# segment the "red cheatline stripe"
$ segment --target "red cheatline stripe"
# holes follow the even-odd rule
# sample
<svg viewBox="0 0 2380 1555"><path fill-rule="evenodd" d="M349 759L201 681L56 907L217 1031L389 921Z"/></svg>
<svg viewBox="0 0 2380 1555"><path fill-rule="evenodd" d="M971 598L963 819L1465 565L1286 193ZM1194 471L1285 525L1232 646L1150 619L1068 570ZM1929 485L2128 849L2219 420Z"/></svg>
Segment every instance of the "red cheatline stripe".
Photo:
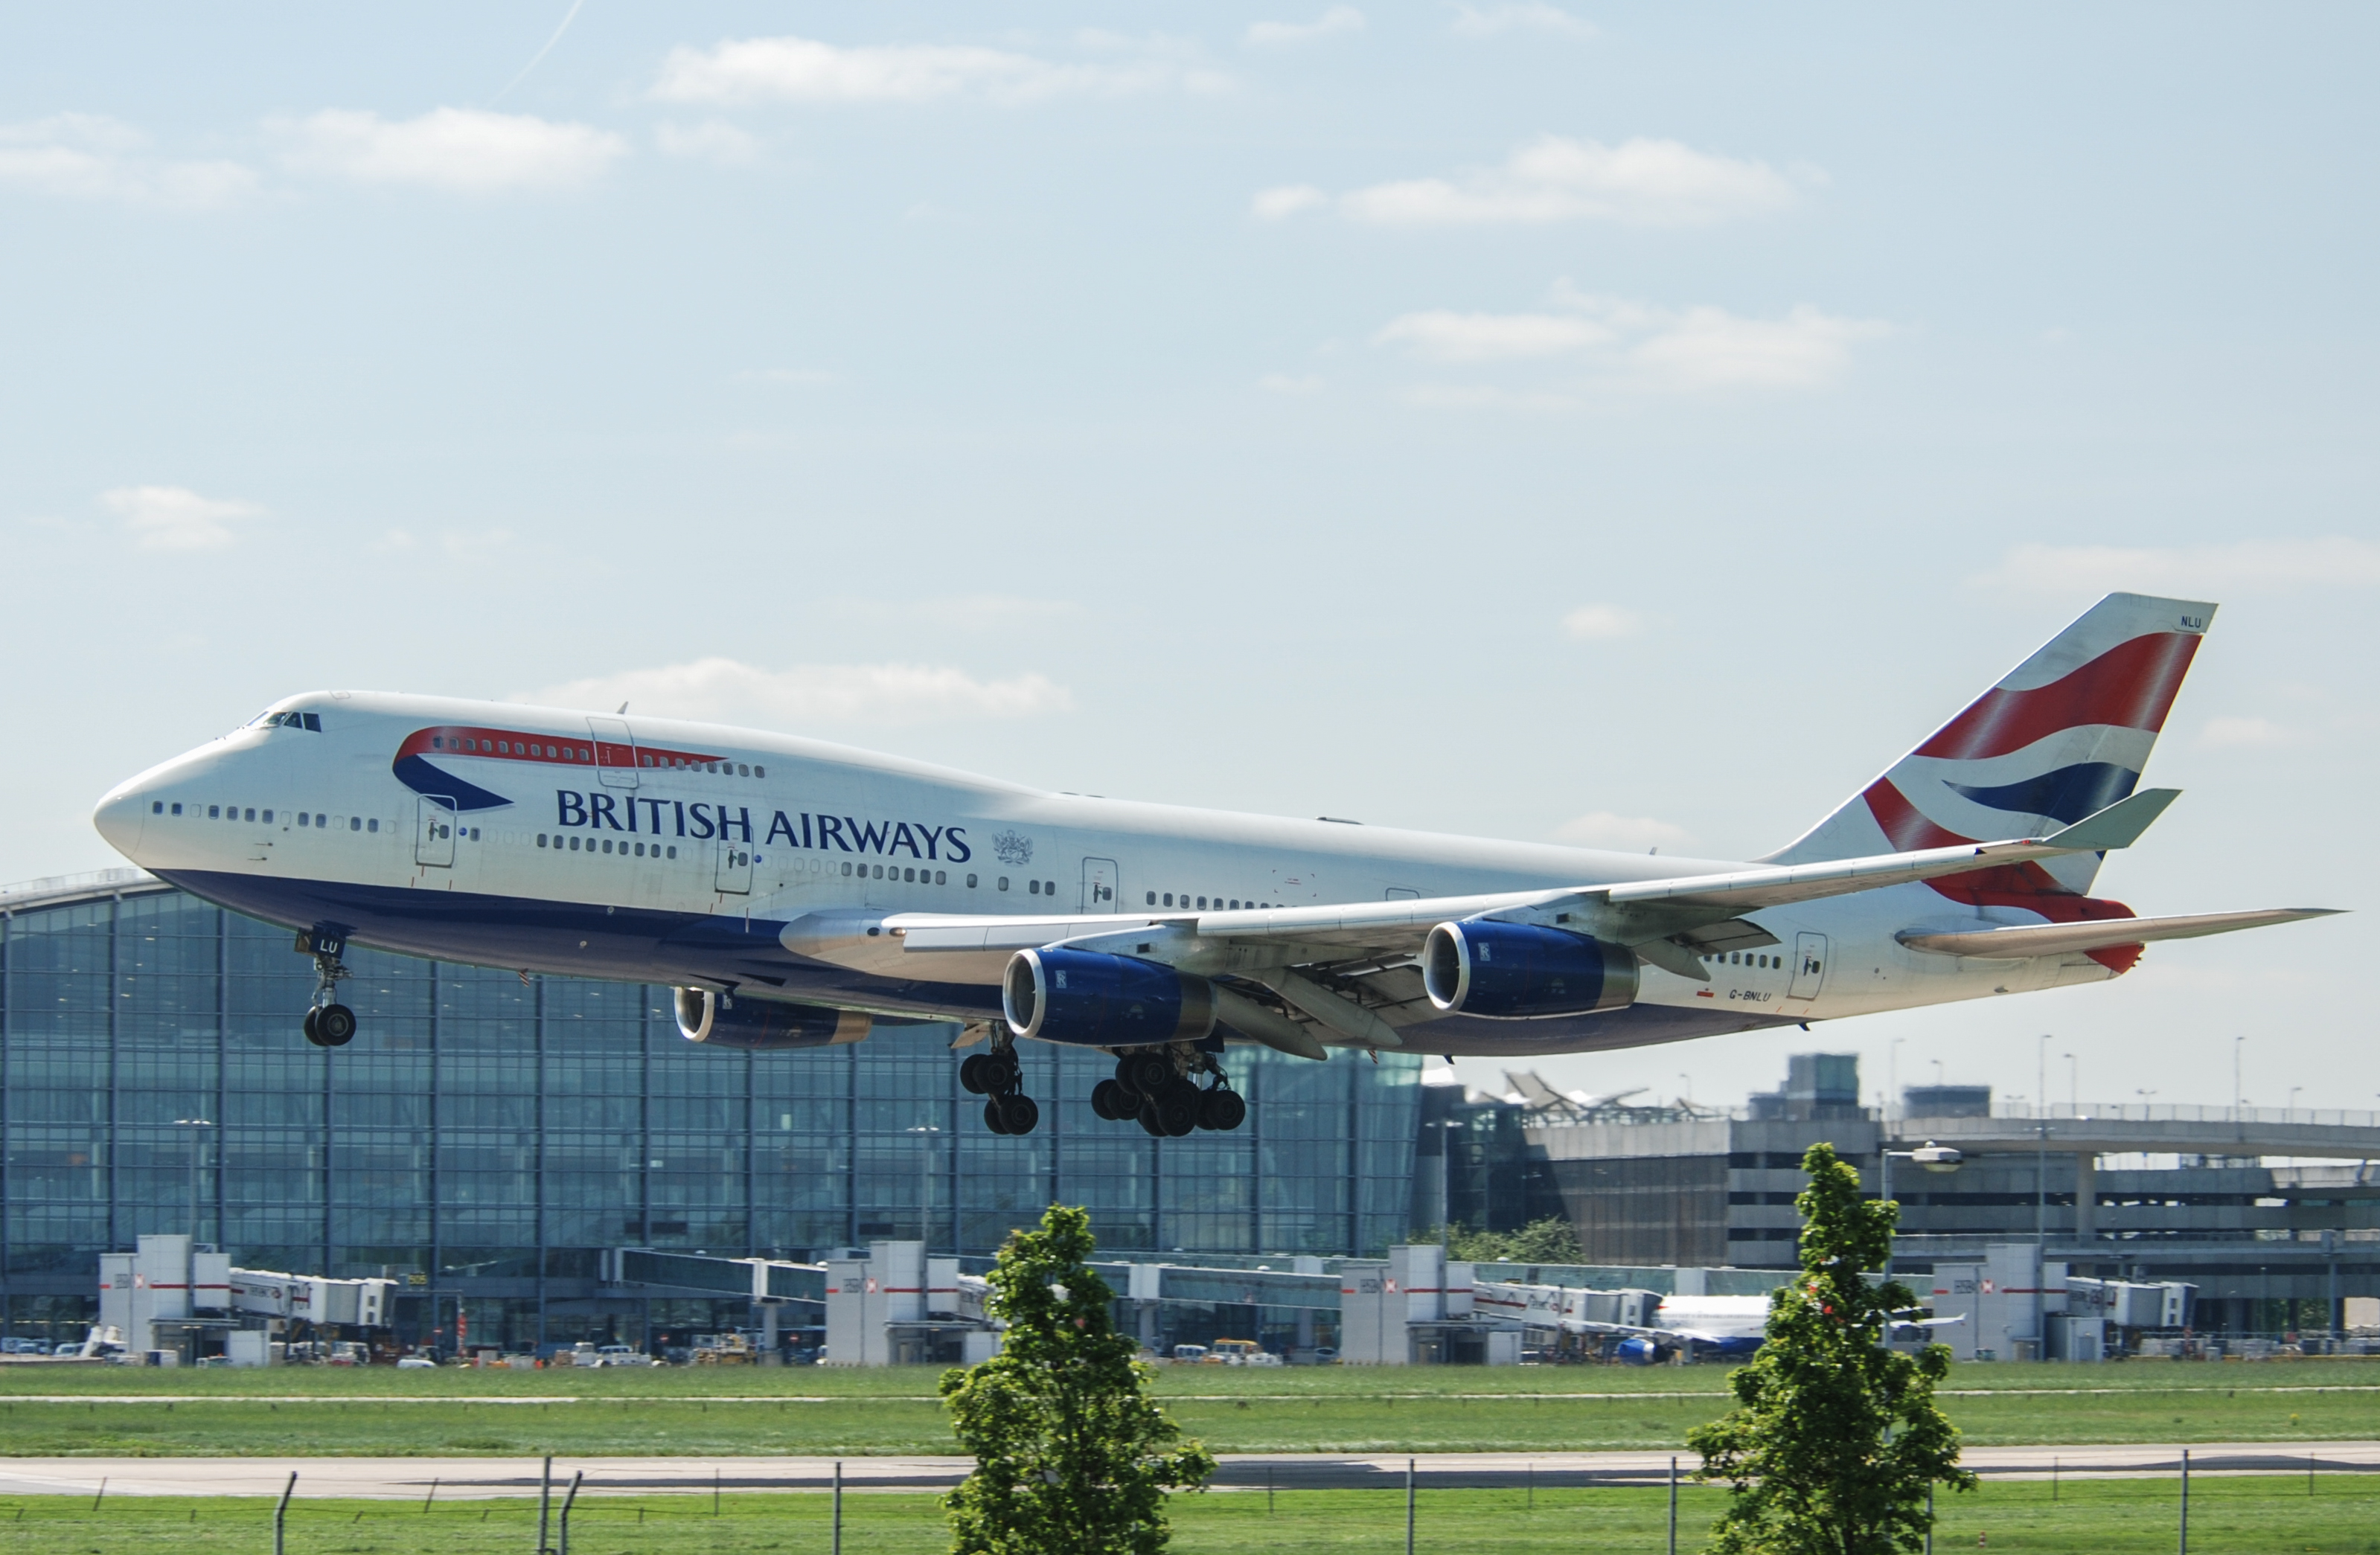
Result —
<svg viewBox="0 0 2380 1555"><path fill-rule="evenodd" d="M2024 691L1991 690L1920 746L1915 754L1953 759L1982 759L2006 754L2065 729L2095 724L2159 731L2201 639L2187 633L2155 633L2127 641L2048 685Z"/></svg>
<svg viewBox="0 0 2380 1555"><path fill-rule="evenodd" d="M549 734L533 735L507 729L470 726L439 726L415 731L404 741L396 756L468 757L540 764L626 767L646 765L690 766L722 760L718 754L646 747L579 738L575 740Z"/></svg>

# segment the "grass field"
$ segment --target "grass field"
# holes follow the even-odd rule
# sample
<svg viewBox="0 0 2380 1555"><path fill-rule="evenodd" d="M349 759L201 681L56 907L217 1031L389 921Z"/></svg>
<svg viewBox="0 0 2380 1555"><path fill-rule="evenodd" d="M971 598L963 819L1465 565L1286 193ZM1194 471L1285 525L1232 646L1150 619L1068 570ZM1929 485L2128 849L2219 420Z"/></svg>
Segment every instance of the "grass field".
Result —
<svg viewBox="0 0 2380 1555"><path fill-rule="evenodd" d="M370 1454L865 1454L951 1452L953 1443L929 1369L715 1369L399 1372L386 1368L285 1368L255 1372L0 1368L0 1455ZM1680 1448L1686 1431L1726 1408L1724 1368L1161 1369L1156 1390L1183 1427L1218 1451L1456 1452ZM2227 1364L2137 1362L2092 1368L1988 1365L1954 1368L1944 1406L1976 1444L2367 1439L2380 1429L2380 1368L2348 1362Z"/></svg>
<svg viewBox="0 0 2380 1555"><path fill-rule="evenodd" d="M2062 1485L2001 1483L1941 1501L1937 1549L2100 1555L2166 1555L2176 1549L2176 1496L2172 1482L2133 1480ZM1567 1489L1536 1492L1425 1490L1416 1501L1416 1549L1576 1555L1582 1551L1625 1550L1656 1555L1666 1547L1667 1496L1659 1489ZM44 1496L0 1501L0 1538L15 1555L145 1555L170 1539L178 1555L269 1549L272 1501L252 1500L120 1499L101 1502ZM658 1496L581 1500L573 1517L571 1548L581 1554L826 1550L831 1503L823 1494L722 1497ZM2380 1487L2367 1477L2328 1477L2309 1495L2302 1478L2205 1478L2192 1481L2192 1549L2228 1555L2380 1555ZM1176 1497L1173 1549L1184 1555L1283 1549L1393 1553L1402 1550L1404 1505L1402 1491L1256 1492ZM389 1555L434 1548L443 1555L522 1555L536 1549L535 1500L437 1504L327 1501L293 1502L286 1532L290 1555ZM947 1550L949 1537L935 1497L904 1493L846 1496L843 1549L856 1555ZM1680 1549L1700 1549L1724 1492L1693 1486L1681 1492Z"/></svg>

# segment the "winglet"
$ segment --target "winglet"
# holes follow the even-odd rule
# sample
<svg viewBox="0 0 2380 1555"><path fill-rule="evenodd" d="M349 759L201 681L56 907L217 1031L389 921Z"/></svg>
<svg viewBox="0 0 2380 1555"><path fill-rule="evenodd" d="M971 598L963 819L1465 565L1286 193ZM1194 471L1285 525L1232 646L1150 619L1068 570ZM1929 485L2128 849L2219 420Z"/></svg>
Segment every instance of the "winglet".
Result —
<svg viewBox="0 0 2380 1555"><path fill-rule="evenodd" d="M2075 852L2123 850L2135 842L2180 794L2180 790L2168 789L2142 790L2042 839L2046 845Z"/></svg>

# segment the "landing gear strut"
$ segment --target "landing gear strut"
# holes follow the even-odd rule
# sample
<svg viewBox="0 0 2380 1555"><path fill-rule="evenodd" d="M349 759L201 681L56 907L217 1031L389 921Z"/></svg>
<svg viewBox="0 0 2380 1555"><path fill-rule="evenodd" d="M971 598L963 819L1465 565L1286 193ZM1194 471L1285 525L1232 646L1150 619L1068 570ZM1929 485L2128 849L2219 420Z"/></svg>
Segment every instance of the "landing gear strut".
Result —
<svg viewBox="0 0 2380 1555"><path fill-rule="evenodd" d="M1012 1043L1004 1043L987 1052L972 1055L963 1061L960 1071L961 1083L969 1092L986 1095L984 1116L987 1127L995 1134L1022 1135L1034 1131L1038 1120L1038 1104L1022 1091L1021 1067Z"/></svg>
<svg viewBox="0 0 2380 1555"><path fill-rule="evenodd" d="M1231 1088L1227 1076L1209 1055L1190 1050L1180 1055L1166 1046L1127 1049L1119 1055L1114 1078L1099 1082L1091 1094L1091 1106L1098 1116L1116 1121L1135 1120L1153 1137L1184 1137L1200 1128L1226 1132L1240 1127L1246 1115L1245 1101ZM1212 1076L1212 1084L1202 1090L1195 1078L1200 1071Z"/></svg>
<svg viewBox="0 0 2380 1555"><path fill-rule="evenodd" d="M357 1019L351 1008L334 1000L337 982L353 975L341 959L345 943L343 932L319 926L298 935L296 949L313 958L318 983L302 1025L306 1040L319 1047L340 1047L351 1042L357 1031Z"/></svg>

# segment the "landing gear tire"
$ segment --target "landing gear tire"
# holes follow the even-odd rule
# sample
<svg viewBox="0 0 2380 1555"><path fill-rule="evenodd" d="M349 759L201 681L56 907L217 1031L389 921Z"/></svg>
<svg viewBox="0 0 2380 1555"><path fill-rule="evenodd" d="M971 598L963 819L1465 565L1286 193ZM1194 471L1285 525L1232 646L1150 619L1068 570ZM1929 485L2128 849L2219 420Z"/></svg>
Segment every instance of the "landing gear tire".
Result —
<svg viewBox="0 0 2380 1555"><path fill-rule="evenodd" d="M1005 1135L1009 1132L1003 1114L1002 1098L993 1097L987 1100L984 1105L984 1118L987 1128L994 1134Z"/></svg>
<svg viewBox="0 0 2380 1555"><path fill-rule="evenodd" d="M1246 1116L1245 1102L1238 1093L1227 1089L1218 1088L1202 1092L1198 1098L1198 1127L1215 1131L1231 1131L1240 1127Z"/></svg>
<svg viewBox="0 0 2380 1555"><path fill-rule="evenodd" d="M1166 1130L1160 1117L1156 1103L1144 1099L1136 1115L1136 1119L1147 1133L1155 1138L1166 1138Z"/></svg>
<svg viewBox="0 0 2380 1555"><path fill-rule="evenodd" d="M1116 1075L1119 1083L1144 1097L1160 1097L1173 1084L1177 1078L1171 1055L1161 1048L1144 1048L1129 1051L1119 1059Z"/></svg>
<svg viewBox="0 0 2380 1555"><path fill-rule="evenodd" d="M995 1103L1001 1110L1002 1117L1001 1132L1019 1136L1031 1133L1038 1123L1038 1104L1029 1096L1018 1093L997 1098Z"/></svg>
<svg viewBox="0 0 2380 1555"><path fill-rule="evenodd" d="M312 1014L309 1025L309 1037L322 1046L337 1047L346 1045L356 1034L357 1021L352 1010L343 1005L334 1003L323 1007Z"/></svg>
<svg viewBox="0 0 2380 1555"><path fill-rule="evenodd" d="M306 1040L311 1044L319 1047L327 1045L317 1033L317 1018L319 1011L310 1007L306 1013L303 1021L303 1031Z"/></svg>
<svg viewBox="0 0 2380 1555"><path fill-rule="evenodd" d="M1091 1094L1090 1104L1096 1115L1104 1120L1120 1121L1136 1115L1137 1100L1113 1079L1099 1081Z"/></svg>
<svg viewBox="0 0 2380 1555"><path fill-rule="evenodd" d="M1153 1109L1161 1130L1168 1137L1181 1138L1196 1130L1200 1115L1199 1093L1185 1084L1168 1089L1154 1101Z"/></svg>
<svg viewBox="0 0 2380 1555"><path fill-rule="evenodd" d="M970 1093L988 1094L989 1089L985 1081L985 1072L992 1064L988 1054L973 1054L963 1060L959 1072L959 1079L963 1088Z"/></svg>

